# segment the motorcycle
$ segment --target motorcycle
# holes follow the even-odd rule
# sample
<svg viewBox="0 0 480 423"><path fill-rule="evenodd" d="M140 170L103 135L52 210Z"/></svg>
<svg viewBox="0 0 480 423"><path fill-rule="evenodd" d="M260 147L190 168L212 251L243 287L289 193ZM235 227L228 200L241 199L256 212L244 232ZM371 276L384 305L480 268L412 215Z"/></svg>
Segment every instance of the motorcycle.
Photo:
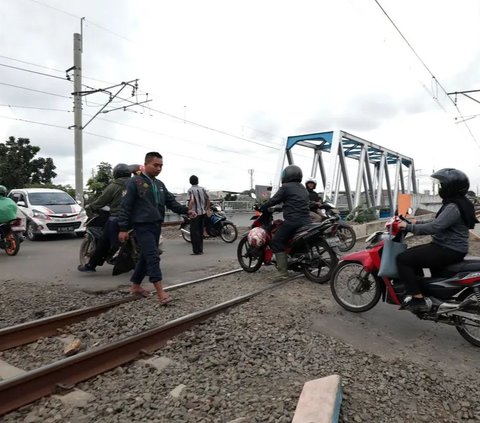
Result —
<svg viewBox="0 0 480 423"><path fill-rule="evenodd" d="M317 210L311 214L314 221L322 221L329 218L337 217L337 225L333 228L330 235L338 237L337 249L341 252L346 252L352 249L356 242L356 236L355 232L351 226L343 220L342 220L338 211L332 203L324 202L317 206ZM315 214L320 217L317 220L314 216Z"/></svg>
<svg viewBox="0 0 480 423"><path fill-rule="evenodd" d="M18 252L20 248L20 243L24 241L23 232L26 230L21 218L17 218L11 221L1 224L0 225L0 248L5 250L6 254L10 256L15 256Z"/></svg>
<svg viewBox="0 0 480 423"><path fill-rule="evenodd" d="M129 230L129 238L127 242L115 248L111 248L105 259L106 263L113 265L114 267L112 274L115 275L126 272L134 268L135 263L137 262L140 255L140 250L132 230ZM100 210L94 214L90 215L86 223L86 232L80 247L79 260L81 265L87 264L95 251L96 245L102 234L103 228L109 217L109 212L105 210Z"/></svg>
<svg viewBox="0 0 480 423"><path fill-rule="evenodd" d="M312 223L299 228L287 245L286 251L288 258L288 269L297 272L303 272L306 278L317 283L324 283L328 281L338 261L336 253L326 240L325 235L335 223L336 219L329 218L320 223ZM281 210L277 208L271 208L267 211L252 217L253 222L248 233L243 236L237 247L237 258L241 267L247 272L252 273L258 271L263 264L268 265L275 263L273 252L271 248L271 241L273 236L284 221L280 219L273 219L274 213Z"/></svg>
<svg viewBox="0 0 480 423"><path fill-rule="evenodd" d="M238 230L235 224L227 219L226 215L219 205L211 205L212 215L208 217L208 221L205 227L206 234L204 234L204 239L219 237L226 243L232 243L238 238ZM183 216L183 221L180 226L180 230L183 238L186 242L191 242L190 229L190 225L191 219L187 216Z"/></svg>
<svg viewBox="0 0 480 423"><path fill-rule="evenodd" d="M480 346L480 257L472 257L455 264L447 266L433 276L429 277L419 277L419 283L421 292L432 300L432 308L427 312L415 313L418 318L455 326L462 337L475 346ZM380 299L391 304L400 305L406 295L402 284L399 280L378 276L384 241L390 237L389 232L376 232L365 239L369 246L364 250L343 256L333 273L330 284L332 294L337 303L345 309L352 312L365 312L374 307ZM404 243L405 231L400 230L398 226L399 222L406 219L400 216L395 216L387 222L387 228L391 229L393 241Z"/></svg>

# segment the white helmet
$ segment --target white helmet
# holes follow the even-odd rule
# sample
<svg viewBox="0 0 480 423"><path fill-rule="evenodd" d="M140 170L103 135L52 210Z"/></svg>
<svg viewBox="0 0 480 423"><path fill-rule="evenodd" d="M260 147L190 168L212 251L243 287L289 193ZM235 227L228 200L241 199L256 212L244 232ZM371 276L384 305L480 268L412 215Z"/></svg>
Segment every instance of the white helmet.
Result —
<svg viewBox="0 0 480 423"><path fill-rule="evenodd" d="M249 232L247 238L248 243L251 247L256 248L260 247L264 245L267 239L267 233L264 228L258 227L253 227Z"/></svg>
<svg viewBox="0 0 480 423"><path fill-rule="evenodd" d="M308 178L307 178L305 182L305 187L308 183L312 183L314 184L314 188L316 188L317 184L316 180L314 178L310 177Z"/></svg>

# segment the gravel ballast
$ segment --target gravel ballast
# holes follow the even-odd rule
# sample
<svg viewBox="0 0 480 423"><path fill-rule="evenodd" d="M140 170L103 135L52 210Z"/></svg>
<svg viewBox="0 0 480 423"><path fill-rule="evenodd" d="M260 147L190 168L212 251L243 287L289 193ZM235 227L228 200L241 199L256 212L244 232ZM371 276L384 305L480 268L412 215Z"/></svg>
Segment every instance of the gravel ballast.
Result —
<svg viewBox="0 0 480 423"><path fill-rule="evenodd" d="M155 357L163 357L167 365L160 371L140 360L98 376L75 387L91 394L93 399L79 407L67 406L56 396L45 398L3 417L3 422L69 422L73 423L106 422L216 422L221 423L290 422L305 381L333 374L341 375L344 393L341 422L367 422L480 422L479 374L474 371L446 372L441 363L420 363L407 354L402 358L392 358L360 349L320 332L314 323L331 313L332 302L328 285L319 285L300 279L254 299L224 315L219 315L169 342L166 347L156 352ZM207 283L187 288L188 294L180 290L171 292L179 300L173 308L160 308L161 313L173 312L174 308L187 309L193 305L192 298L204 298L201 291L211 294L210 299L235 296L230 283L225 286L229 292L208 290ZM263 269L254 276L259 280L271 276L271 269ZM140 318L142 309L129 310L130 320ZM237 282L248 284L248 275L241 273ZM118 315L105 323L113 331ZM135 307L144 307L154 299L135 302ZM473 348L458 338L464 351ZM95 328L89 328L99 334L98 320ZM72 304L77 298L71 293ZM461 361L461 349L457 352Z"/></svg>

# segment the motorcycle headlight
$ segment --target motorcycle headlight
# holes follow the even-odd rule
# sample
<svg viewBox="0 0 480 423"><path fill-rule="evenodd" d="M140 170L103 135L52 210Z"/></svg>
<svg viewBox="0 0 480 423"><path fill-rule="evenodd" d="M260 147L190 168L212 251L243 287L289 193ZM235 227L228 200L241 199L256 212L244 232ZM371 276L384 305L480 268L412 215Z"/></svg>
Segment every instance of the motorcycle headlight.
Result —
<svg viewBox="0 0 480 423"><path fill-rule="evenodd" d="M50 216L49 216L42 212L34 209L33 211L32 209L33 215L33 217L40 219L47 220L51 219Z"/></svg>

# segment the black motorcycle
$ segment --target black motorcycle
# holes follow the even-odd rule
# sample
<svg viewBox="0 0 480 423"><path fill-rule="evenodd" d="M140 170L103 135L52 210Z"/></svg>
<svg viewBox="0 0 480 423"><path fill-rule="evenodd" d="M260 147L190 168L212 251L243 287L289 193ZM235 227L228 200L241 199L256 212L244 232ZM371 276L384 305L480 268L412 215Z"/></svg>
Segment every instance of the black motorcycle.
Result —
<svg viewBox="0 0 480 423"><path fill-rule="evenodd" d="M332 273L338 262L337 255L326 239L328 233L336 222L337 218L330 218L320 223L311 223L299 228L287 245L286 250L288 257L288 269L294 271L303 273L307 279L317 283L326 283L330 278ZM275 259L271 247L271 239L283 222L281 219L273 219L273 215L282 209L275 207L250 219L254 221L249 232L242 237L237 248L237 258L244 271L251 273L256 272L264 264L268 265L274 263Z"/></svg>
<svg viewBox="0 0 480 423"><path fill-rule="evenodd" d="M313 219L320 222L330 218L337 218L336 224L330 231L331 235L337 238L336 246L340 252L345 252L352 249L356 242L356 234L352 227L342 219L337 209L332 203L326 202L316 206L316 211L311 214L311 216L318 215L319 219Z"/></svg>
<svg viewBox="0 0 480 423"><path fill-rule="evenodd" d="M226 243L232 243L238 238L238 230L235 224L227 219L225 212L222 211L220 206L216 205L211 206L212 213L205 225L205 230L204 239L219 237ZM185 241L191 242L190 229L190 224L191 220L188 216L184 216L180 228L181 234Z"/></svg>
<svg viewBox="0 0 480 423"><path fill-rule="evenodd" d="M10 221L2 224L0 224L0 248L5 250L6 254L10 256L14 256L19 252L20 244L24 238L22 234L26 230L20 218L15 219Z"/></svg>
<svg viewBox="0 0 480 423"><path fill-rule="evenodd" d="M114 266L112 275L117 275L133 269L140 256L140 251L134 233L130 229L128 241L118 246L111 248L106 257L105 262ZM90 216L86 223L86 232L80 247L79 260L81 265L87 264L94 253L97 244L102 234L105 225L109 217L109 212L104 210L100 210Z"/></svg>

